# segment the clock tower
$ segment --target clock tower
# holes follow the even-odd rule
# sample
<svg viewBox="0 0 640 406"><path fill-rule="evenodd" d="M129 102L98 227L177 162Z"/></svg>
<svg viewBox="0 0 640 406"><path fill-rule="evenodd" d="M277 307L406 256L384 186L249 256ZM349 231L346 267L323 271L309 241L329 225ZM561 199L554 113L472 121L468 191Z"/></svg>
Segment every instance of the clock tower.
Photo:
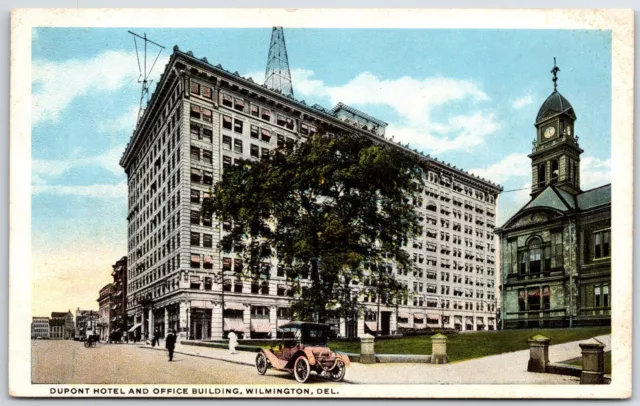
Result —
<svg viewBox="0 0 640 406"><path fill-rule="evenodd" d="M580 183L580 155L583 151L579 146L577 137L574 130L574 124L576 120L576 115L569 101L557 91L557 74L560 70L555 64L554 57L554 68L552 69L554 89L551 95L545 100L538 112L534 126L536 127L536 137L533 143L533 151L529 156L532 161L532 197L536 196L549 185L553 185L572 194L581 194Z"/></svg>

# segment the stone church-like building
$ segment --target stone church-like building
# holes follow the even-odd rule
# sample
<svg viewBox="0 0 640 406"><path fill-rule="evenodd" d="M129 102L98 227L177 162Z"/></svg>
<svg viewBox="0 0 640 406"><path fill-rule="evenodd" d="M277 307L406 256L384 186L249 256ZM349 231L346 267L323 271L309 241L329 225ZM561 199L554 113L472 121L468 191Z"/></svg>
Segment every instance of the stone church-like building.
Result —
<svg viewBox="0 0 640 406"><path fill-rule="evenodd" d="M532 187L531 200L495 232L500 236L501 258L501 291L502 295L501 318L503 328L573 327L592 325L610 325L611 309L611 184L584 191L580 188L580 156L582 152L574 131L576 115L572 106L556 89L556 74L558 69L554 67L554 91L541 106L535 121L537 135L530 155L532 167Z"/></svg>

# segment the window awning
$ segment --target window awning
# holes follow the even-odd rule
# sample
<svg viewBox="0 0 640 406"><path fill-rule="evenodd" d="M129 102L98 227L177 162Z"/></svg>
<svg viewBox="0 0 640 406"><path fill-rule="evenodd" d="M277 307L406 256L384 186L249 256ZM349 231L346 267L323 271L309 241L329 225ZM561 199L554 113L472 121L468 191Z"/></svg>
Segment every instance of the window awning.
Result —
<svg viewBox="0 0 640 406"><path fill-rule="evenodd" d="M483 319L479 318L477 319L476 320L476 324L480 326L484 326L484 322Z"/></svg>
<svg viewBox="0 0 640 406"><path fill-rule="evenodd" d="M365 321L366 326L369 330L373 332L377 332L377 327L376 322L367 321L366 323Z"/></svg>
<svg viewBox="0 0 640 406"><path fill-rule="evenodd" d="M427 314L427 318L430 323L432 321L439 322L440 318L440 315L438 314Z"/></svg>
<svg viewBox="0 0 640 406"><path fill-rule="evenodd" d="M139 324L135 324L132 328L128 330L128 332L132 332L138 328L142 327L141 326L141 323L137 323Z"/></svg>
<svg viewBox="0 0 640 406"><path fill-rule="evenodd" d="M241 303L232 303L234 302L229 303L225 302L225 310L238 310L243 311L244 309L244 305Z"/></svg>
<svg viewBox="0 0 640 406"><path fill-rule="evenodd" d="M271 332L271 328L270 321L267 319L252 319L251 322L251 332L262 333L269 333Z"/></svg>
<svg viewBox="0 0 640 406"><path fill-rule="evenodd" d="M224 318L223 327L224 331L244 332L244 324L242 319L238 318Z"/></svg>
<svg viewBox="0 0 640 406"><path fill-rule="evenodd" d="M462 316L454 316L454 323L461 324L462 322Z"/></svg>
<svg viewBox="0 0 640 406"><path fill-rule="evenodd" d="M398 312L398 317L401 318L410 318L410 314L406 312Z"/></svg>
<svg viewBox="0 0 640 406"><path fill-rule="evenodd" d="M420 313L414 313L414 319L422 321L425 318L424 314Z"/></svg>
<svg viewBox="0 0 640 406"><path fill-rule="evenodd" d="M492 318L488 319L488 323L490 326L494 326L495 323L494 319L490 319Z"/></svg>

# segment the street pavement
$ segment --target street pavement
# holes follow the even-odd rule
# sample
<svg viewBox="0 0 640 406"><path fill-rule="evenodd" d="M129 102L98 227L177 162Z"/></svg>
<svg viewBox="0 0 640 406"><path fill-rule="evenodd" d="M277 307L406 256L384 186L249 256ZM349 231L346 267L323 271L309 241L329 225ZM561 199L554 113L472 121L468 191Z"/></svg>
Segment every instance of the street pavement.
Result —
<svg viewBox="0 0 640 406"><path fill-rule="evenodd" d="M254 367L206 358L175 354L173 362L168 362L168 354L164 350L148 351L138 344L100 344L95 348L85 348L82 342L63 340L32 340L32 382L52 384L243 384L298 385L292 375L269 370L265 376L258 375ZM326 381L312 376L306 385L326 384Z"/></svg>
<svg viewBox="0 0 640 406"><path fill-rule="evenodd" d="M257 374L254 364L256 353L242 351L232 355L226 350L214 348L176 344L174 362L167 362L168 357L162 342L160 347L152 347L146 344L102 344L97 348L84 348L82 343L70 341L32 341L33 378L35 383L112 383L133 384L137 383L208 384L266 384L297 385L295 379L289 374L270 370L263 377ZM353 362L348 369L344 384L579 384L579 378L559 375L532 373L526 371L530 350L513 352L441 365L411 363L366 365ZM549 346L549 358L551 362L559 362L580 356L579 341ZM313 375L307 384L335 384ZM610 351L610 335L595 337L606 345L605 351Z"/></svg>

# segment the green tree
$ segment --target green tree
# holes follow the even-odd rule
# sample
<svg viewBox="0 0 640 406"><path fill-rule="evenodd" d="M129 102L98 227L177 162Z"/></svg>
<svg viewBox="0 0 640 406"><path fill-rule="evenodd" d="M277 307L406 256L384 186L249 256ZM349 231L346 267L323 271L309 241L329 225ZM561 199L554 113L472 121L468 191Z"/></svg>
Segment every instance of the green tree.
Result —
<svg viewBox="0 0 640 406"><path fill-rule="evenodd" d="M355 134L341 134L337 136L312 136L292 149L278 148L260 160L244 160L225 170L221 180L214 186L211 198L203 202L202 216L214 215L218 221L232 223L232 229L222 237L219 247L225 253L234 252L244 259L245 273L256 279L265 273L271 258L275 257L284 269L293 294L292 310L296 318L323 322L332 317L350 317L363 309L358 294L381 300L383 304L392 304L397 297L407 292L385 265L392 262L400 267L411 268L409 255L404 249L410 239L422 231L413 205L422 189L422 161L416 156L393 146L384 145Z"/></svg>

